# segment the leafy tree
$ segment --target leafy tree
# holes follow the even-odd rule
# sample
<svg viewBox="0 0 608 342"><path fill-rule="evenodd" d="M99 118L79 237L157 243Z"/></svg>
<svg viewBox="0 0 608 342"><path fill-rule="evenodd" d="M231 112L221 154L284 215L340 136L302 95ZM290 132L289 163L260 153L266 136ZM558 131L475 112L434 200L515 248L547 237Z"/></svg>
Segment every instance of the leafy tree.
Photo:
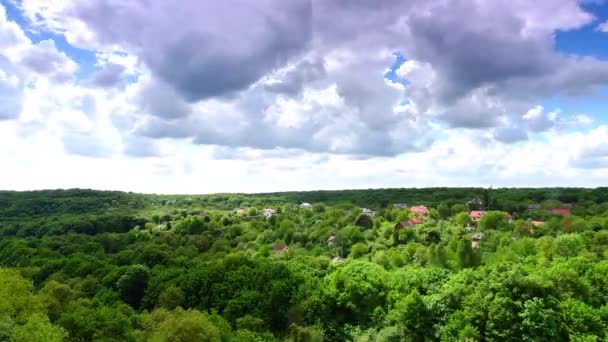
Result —
<svg viewBox="0 0 608 342"><path fill-rule="evenodd" d="M450 212L451 214L450 208L447 204L443 203L437 207L438 214L441 219L447 219L449 216L450 218Z"/></svg>
<svg viewBox="0 0 608 342"><path fill-rule="evenodd" d="M471 220L469 215L465 212L461 212L457 214L454 219L454 222L460 226L464 226L463 227L471 223Z"/></svg>
<svg viewBox="0 0 608 342"><path fill-rule="evenodd" d="M565 235L561 235L556 238L554 243L554 247L555 253L559 256L567 258L577 256L584 248L584 243L582 239L579 235L573 234L569 234Z"/></svg>
<svg viewBox="0 0 608 342"><path fill-rule="evenodd" d="M129 267L116 283L116 286L123 300L130 305L135 308L139 307L142 298L143 298L145 289L149 278L149 269L142 265L135 265Z"/></svg>
<svg viewBox="0 0 608 342"><path fill-rule="evenodd" d="M159 301L158 305L163 308L170 310L183 306L185 302L185 297L183 292L180 287L170 286L161 293L159 297Z"/></svg>
<svg viewBox="0 0 608 342"><path fill-rule="evenodd" d="M196 310L190 310L186 311L180 308L178 308L173 311L167 311L163 309L156 310L144 317L143 323L144 329L140 334L146 341L161 342L187 342L191 341L210 342L221 342L221 331L209 320L208 316Z"/></svg>
<svg viewBox="0 0 608 342"><path fill-rule="evenodd" d="M503 212L495 211L488 211L479 221L479 225L480 229L484 231L489 230L504 230L508 229L509 225L508 219Z"/></svg>
<svg viewBox="0 0 608 342"><path fill-rule="evenodd" d="M50 323L48 317L42 314L34 314L29 317L27 321L24 325L16 326L13 330L10 336L10 341L19 342L62 342L67 338L68 334L62 327L56 326Z"/></svg>
<svg viewBox="0 0 608 342"><path fill-rule="evenodd" d="M377 308L384 308L387 292L385 287L386 271L381 267L373 263L362 261L351 261L328 276L326 286L326 293L335 303L337 307L351 313L350 317L353 321L363 324L369 323L368 318Z"/></svg>
<svg viewBox="0 0 608 342"><path fill-rule="evenodd" d="M373 221L371 217L368 215L363 213L358 215L355 221L355 224L360 227L366 229L371 229L373 225Z"/></svg>

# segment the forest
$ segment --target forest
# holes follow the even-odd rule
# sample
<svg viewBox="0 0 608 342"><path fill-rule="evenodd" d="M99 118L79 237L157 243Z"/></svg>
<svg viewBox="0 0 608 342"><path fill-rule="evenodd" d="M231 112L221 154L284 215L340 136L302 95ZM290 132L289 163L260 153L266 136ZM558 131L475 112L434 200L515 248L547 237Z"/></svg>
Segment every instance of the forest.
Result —
<svg viewBox="0 0 608 342"><path fill-rule="evenodd" d="M122 341L305 342L338 341L375 342L406 341L608 341L608 188L424 188L420 189L382 189L251 194L159 195L77 189L21 192L0 191L0 341Z"/></svg>

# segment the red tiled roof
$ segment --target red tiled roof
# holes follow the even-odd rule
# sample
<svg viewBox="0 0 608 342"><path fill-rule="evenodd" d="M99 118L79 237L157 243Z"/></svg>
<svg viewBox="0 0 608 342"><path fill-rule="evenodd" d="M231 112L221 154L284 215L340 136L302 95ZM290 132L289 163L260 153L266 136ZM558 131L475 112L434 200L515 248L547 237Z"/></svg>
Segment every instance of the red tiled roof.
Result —
<svg viewBox="0 0 608 342"><path fill-rule="evenodd" d="M545 222L541 221L531 221L531 223L535 226L540 226L545 224Z"/></svg>
<svg viewBox="0 0 608 342"><path fill-rule="evenodd" d="M423 215L428 215L429 213L428 209L427 207L423 205L418 205L420 206L412 206L410 209L411 212L417 213Z"/></svg>
<svg viewBox="0 0 608 342"><path fill-rule="evenodd" d="M563 215L567 216L572 214L571 213L569 209L564 209L556 208L551 210L551 213L556 214Z"/></svg>
<svg viewBox="0 0 608 342"><path fill-rule="evenodd" d="M416 224L421 224L425 221L421 218L417 217L413 217L408 221L415 225Z"/></svg>
<svg viewBox="0 0 608 342"><path fill-rule="evenodd" d="M470 217L473 218L480 218L484 216L486 212L484 211L470 211L469 214Z"/></svg>
<svg viewBox="0 0 608 342"><path fill-rule="evenodd" d="M328 240L329 241L335 241L336 237L337 236L333 235L329 237Z"/></svg>
<svg viewBox="0 0 608 342"><path fill-rule="evenodd" d="M276 252L279 252L287 249L288 247L284 244L281 244L274 246L273 250Z"/></svg>

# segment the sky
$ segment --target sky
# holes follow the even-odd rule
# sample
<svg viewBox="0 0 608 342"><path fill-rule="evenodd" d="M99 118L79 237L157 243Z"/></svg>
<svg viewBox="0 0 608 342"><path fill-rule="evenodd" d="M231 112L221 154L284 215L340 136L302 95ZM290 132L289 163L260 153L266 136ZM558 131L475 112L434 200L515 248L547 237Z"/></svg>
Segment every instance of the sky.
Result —
<svg viewBox="0 0 608 342"><path fill-rule="evenodd" d="M0 0L0 189L15 190L86 188L157 193L265 192L295 190L446 186L522 187L563 186L608 186L608 3L603 0L257 0L161 1L133 0Z"/></svg>

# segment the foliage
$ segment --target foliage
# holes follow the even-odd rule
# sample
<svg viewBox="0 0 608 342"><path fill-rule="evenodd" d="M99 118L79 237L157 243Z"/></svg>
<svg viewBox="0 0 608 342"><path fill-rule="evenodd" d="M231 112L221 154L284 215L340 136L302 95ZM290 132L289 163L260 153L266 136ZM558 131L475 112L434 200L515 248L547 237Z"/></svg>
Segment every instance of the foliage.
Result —
<svg viewBox="0 0 608 342"><path fill-rule="evenodd" d="M257 341L261 342L378 341L602 341L608 339L608 204L608 189L513 189L435 188L328 191L263 194L222 194L195 196L147 195L86 190L23 192L0 192L0 341ZM409 210L394 208L393 204L426 205L431 213L421 222L399 224L414 217ZM490 207L484 217L475 224L467 213L474 207ZM566 203L572 203L572 216L553 215L550 210ZM261 214L264 208L275 208L278 214L267 220ZM360 207L372 208L376 213L373 217L363 214ZM313 203L312 209L300 208L302 202ZM528 210L528 204L541 204L539 209Z"/></svg>

